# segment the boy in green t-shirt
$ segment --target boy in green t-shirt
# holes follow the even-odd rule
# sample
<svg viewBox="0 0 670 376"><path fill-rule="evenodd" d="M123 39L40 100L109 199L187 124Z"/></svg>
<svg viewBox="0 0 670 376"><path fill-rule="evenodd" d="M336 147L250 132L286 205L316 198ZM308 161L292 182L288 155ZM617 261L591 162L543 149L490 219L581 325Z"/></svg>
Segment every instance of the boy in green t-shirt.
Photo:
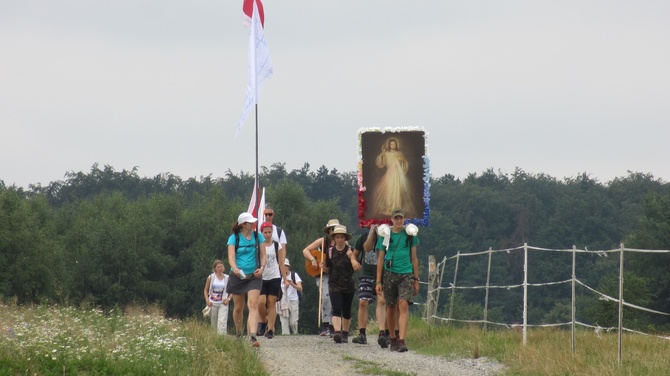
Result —
<svg viewBox="0 0 670 376"><path fill-rule="evenodd" d="M392 213L392 225L388 240L380 236L375 247L379 253L378 257L376 279L376 288L377 294L383 293L386 300L387 327L391 335L391 351L404 352L408 350L405 341L405 336L409 319L409 303L419 290L417 247L420 240L415 236L408 235L404 227L404 213L402 209L395 209ZM398 307L399 321L398 326L399 334L395 335L396 315L396 306ZM384 245L385 241L389 245Z"/></svg>

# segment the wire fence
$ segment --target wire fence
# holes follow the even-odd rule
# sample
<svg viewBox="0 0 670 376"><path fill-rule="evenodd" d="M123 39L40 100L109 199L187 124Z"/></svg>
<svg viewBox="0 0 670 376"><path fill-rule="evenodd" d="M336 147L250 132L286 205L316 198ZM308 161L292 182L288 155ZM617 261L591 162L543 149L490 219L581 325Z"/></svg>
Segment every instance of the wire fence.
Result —
<svg viewBox="0 0 670 376"><path fill-rule="evenodd" d="M651 334L623 326L623 307L656 315L670 316L670 313L664 312L625 302L623 298L624 284L624 257L627 252L638 253L670 254L670 250L652 250L625 248L623 243L618 249L602 251L591 251L584 249L551 249L525 245L513 248L467 253L459 252L451 257L445 257L438 263L433 256L429 256L428 274L427 289L424 318L432 325L437 320L448 323L455 322L481 324L486 331L488 325L492 325L521 330L523 345L527 344L527 329L533 327L572 327L572 351L575 352L575 334L576 326L592 329L599 334L604 331L618 331L618 359L620 364L622 357L622 333L627 332L645 335ZM563 285L571 287L570 321L566 322L535 324L528 322L529 302L528 294L530 288L543 288ZM605 257L613 254L619 256L618 269L618 297L610 296L589 285L578 278L576 274L578 254ZM529 252L552 252L572 255L572 272L569 279L529 283ZM578 321L576 312L577 286L601 300L617 303L618 325L609 327L603 327ZM512 291L518 289L522 290L522 323L510 323L491 321L489 317L489 300L491 291L500 290ZM491 284L492 256L499 253L512 254L523 252L523 282L514 284ZM467 291L484 290L483 319L454 319L457 291ZM488 257L486 276L486 283L482 285L459 285L458 274L461 261L469 258ZM443 290L449 291L449 300L447 317L438 316L439 299ZM446 265L454 263L454 271L452 281L445 287L443 283ZM670 339L669 336L653 335L662 339ZM514 305L514 302L507 302L506 306ZM561 272L552 274L560 276Z"/></svg>

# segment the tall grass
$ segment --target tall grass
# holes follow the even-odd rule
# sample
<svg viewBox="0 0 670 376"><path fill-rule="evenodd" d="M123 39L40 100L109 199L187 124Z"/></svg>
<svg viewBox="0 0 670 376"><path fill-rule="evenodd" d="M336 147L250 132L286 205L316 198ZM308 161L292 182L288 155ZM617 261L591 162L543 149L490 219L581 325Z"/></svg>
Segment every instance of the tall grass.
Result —
<svg viewBox="0 0 670 376"><path fill-rule="evenodd" d="M581 330L576 333L576 353L571 352L571 334L569 330L547 328L529 330L526 347L522 346L522 334L515 330L496 330L485 332L477 326L458 327L441 325L431 327L418 318L413 318L408 329L407 339L410 349L426 354L442 356L448 358L476 358L481 356L495 359L506 365L505 375L670 375L670 341L654 337L626 333L623 337L623 354L621 367L618 363L618 334L614 332L598 334L592 331Z"/></svg>
<svg viewBox="0 0 670 376"><path fill-rule="evenodd" d="M158 313L148 313L141 309L126 313L51 307L28 308L13 306L0 305L0 375L65 375L213 375L218 374L253 375L266 375L259 359L250 346L241 345L240 341L228 336L218 336L205 323L193 320L183 322L167 319Z"/></svg>
<svg viewBox="0 0 670 376"><path fill-rule="evenodd" d="M216 375L220 374L241 375L267 375L257 354L245 340L237 340L232 336L217 336L207 323L195 319L180 321L166 319L157 311L138 310L106 313L96 310L50 307L27 308L14 306L0 305L0 375ZM418 318L412 316L407 335L407 342L411 350L450 359L487 357L495 359L506 365L505 375L667 375L670 368L670 341L654 337L630 334L624 335L622 366L618 364L617 333L597 333L581 330L576 335L576 353L571 353L571 335L569 331L556 329L537 329L528 331L527 346L522 346L521 333L514 330L494 330L485 332L476 326L461 327L440 325L430 327Z"/></svg>

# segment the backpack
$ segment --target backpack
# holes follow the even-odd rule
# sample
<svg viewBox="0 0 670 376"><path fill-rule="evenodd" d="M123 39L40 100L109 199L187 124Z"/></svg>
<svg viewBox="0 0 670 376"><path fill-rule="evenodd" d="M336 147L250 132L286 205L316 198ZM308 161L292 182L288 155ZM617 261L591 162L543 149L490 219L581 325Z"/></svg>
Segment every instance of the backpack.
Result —
<svg viewBox="0 0 670 376"><path fill-rule="evenodd" d="M277 235L280 240L283 233L284 233L283 229L278 226L275 225L277 231Z"/></svg>
<svg viewBox="0 0 670 376"><path fill-rule="evenodd" d="M295 271L291 271L291 279L295 284ZM299 300L303 299L302 298L302 291L300 291L296 289L298 296Z"/></svg>
<svg viewBox="0 0 670 376"><path fill-rule="evenodd" d="M253 231L254 236L256 243L256 253L257 267L261 268L260 267L260 244L258 234L256 231ZM237 233L234 233L235 237L235 252L237 252L239 245L240 240L239 236L239 232L235 232Z"/></svg>
<svg viewBox="0 0 670 376"><path fill-rule="evenodd" d="M279 301L281 300L283 296L283 292L280 285L280 287L277 299ZM295 284L295 271L290 271L291 281L293 281ZM296 289L298 296L299 300L303 299L302 298L302 292Z"/></svg>

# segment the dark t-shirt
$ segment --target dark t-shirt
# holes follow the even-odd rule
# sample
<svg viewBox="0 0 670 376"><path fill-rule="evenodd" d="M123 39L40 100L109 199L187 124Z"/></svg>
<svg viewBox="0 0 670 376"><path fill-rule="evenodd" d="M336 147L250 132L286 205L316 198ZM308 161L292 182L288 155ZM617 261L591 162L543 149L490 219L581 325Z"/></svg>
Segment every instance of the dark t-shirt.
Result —
<svg viewBox="0 0 670 376"><path fill-rule="evenodd" d="M342 251L338 251L334 246L328 249L325 255L326 261L326 266L330 268L329 287L329 291L332 292L351 293L355 292L355 285L353 275L354 271L347 253L351 248L347 244Z"/></svg>
<svg viewBox="0 0 670 376"><path fill-rule="evenodd" d="M373 250L369 252L364 252L364 242L368 239L369 231L364 233L358 237L355 243L354 249L360 251L361 258L359 259L362 266L362 275L368 277L376 277L377 259L378 255L377 251L374 247L375 242L373 244ZM373 236L377 236L375 233Z"/></svg>

